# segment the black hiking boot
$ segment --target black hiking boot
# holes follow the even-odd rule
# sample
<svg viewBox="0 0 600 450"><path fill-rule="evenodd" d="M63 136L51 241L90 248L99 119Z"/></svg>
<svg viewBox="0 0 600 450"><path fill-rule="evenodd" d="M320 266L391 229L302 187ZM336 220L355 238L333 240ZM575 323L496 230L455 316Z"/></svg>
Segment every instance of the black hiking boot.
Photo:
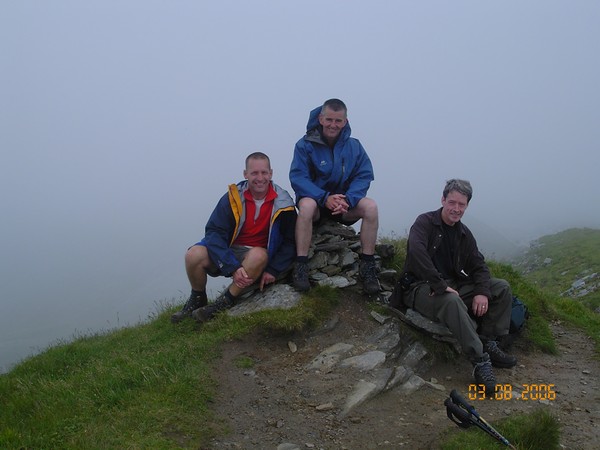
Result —
<svg viewBox="0 0 600 450"><path fill-rule="evenodd" d="M171 323L179 323L187 317L191 317L192 313L194 310L207 305L207 297L205 292L198 296L193 296L191 295L184 305L181 310L171 315Z"/></svg>
<svg viewBox="0 0 600 450"><path fill-rule="evenodd" d="M492 365L489 357L486 353L484 356L473 361L474 367L473 371L473 375L476 384L485 386L485 392L487 397L492 397L495 393L496 386L497 382L494 374L492 369Z"/></svg>
<svg viewBox="0 0 600 450"><path fill-rule="evenodd" d="M207 322L213 318L215 314L226 309L232 308L235 304L234 300L228 297L224 292L214 302L194 310L192 313L192 317L199 323Z"/></svg>
<svg viewBox="0 0 600 450"><path fill-rule="evenodd" d="M305 292L309 290L311 286L309 280L309 268L307 263L303 262L296 262L294 267L293 274L293 285L295 289L299 292Z"/></svg>
<svg viewBox="0 0 600 450"><path fill-rule="evenodd" d="M379 281L377 277L378 270L376 264L374 260L361 260L359 264L359 275L363 283L363 288L365 292L369 295L375 294L379 292L381 287Z"/></svg>
<svg viewBox="0 0 600 450"><path fill-rule="evenodd" d="M490 358L491 362L494 367L503 368L509 368L514 367L517 363L517 359L513 356L506 353L500 348L497 341L493 340L483 341L483 346L484 352L487 352Z"/></svg>

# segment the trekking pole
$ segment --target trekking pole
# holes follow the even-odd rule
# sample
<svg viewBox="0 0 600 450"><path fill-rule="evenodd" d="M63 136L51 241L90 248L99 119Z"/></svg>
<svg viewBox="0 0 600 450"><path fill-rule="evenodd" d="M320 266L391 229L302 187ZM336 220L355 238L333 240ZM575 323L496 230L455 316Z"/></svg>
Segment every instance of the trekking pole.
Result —
<svg viewBox="0 0 600 450"><path fill-rule="evenodd" d="M453 402L464 408L476 417L477 420L482 422L489 430L494 437L501 441L505 445L510 447L508 448L514 448L506 438L505 438L496 430L484 419L481 417L474 407L467 402L464 398L457 390L453 389L450 394L450 396Z"/></svg>
<svg viewBox="0 0 600 450"><path fill-rule="evenodd" d="M467 402L457 391L453 389L450 394L450 398L446 399L444 403L447 409L447 414L450 420L451 420L460 427L467 428L471 425L477 426L497 440L511 449L516 450L516 448L503 436L481 417L474 407Z"/></svg>

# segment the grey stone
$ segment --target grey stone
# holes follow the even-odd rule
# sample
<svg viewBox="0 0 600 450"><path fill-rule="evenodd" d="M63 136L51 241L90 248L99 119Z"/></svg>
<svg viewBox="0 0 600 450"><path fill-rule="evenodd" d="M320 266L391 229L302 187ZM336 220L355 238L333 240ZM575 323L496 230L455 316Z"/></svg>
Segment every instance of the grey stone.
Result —
<svg viewBox="0 0 600 450"><path fill-rule="evenodd" d="M316 272L309 275L309 278L314 281L319 281L324 280L328 278L328 275L322 272Z"/></svg>
<svg viewBox="0 0 600 450"><path fill-rule="evenodd" d="M406 312L406 318L418 327L432 334L435 334L441 336L453 336L450 330L442 324L434 322L431 320L423 316L420 313L410 308Z"/></svg>
<svg viewBox="0 0 600 450"><path fill-rule="evenodd" d="M342 418L346 416L358 406L364 403L383 391L391 376L393 371L390 369L381 369L383 370L378 370L371 381L360 380L355 386L352 392L348 397L340 414Z"/></svg>
<svg viewBox="0 0 600 450"><path fill-rule="evenodd" d="M301 448L299 445L292 443L282 443L277 446L277 450L301 450Z"/></svg>
<svg viewBox="0 0 600 450"><path fill-rule="evenodd" d="M400 337L398 333L387 333L378 343L377 349L389 355L398 347L401 341Z"/></svg>
<svg viewBox="0 0 600 450"><path fill-rule="evenodd" d="M346 250L342 252L340 265L343 267L347 267L352 265L356 262L358 258L358 254L349 249L346 249Z"/></svg>
<svg viewBox="0 0 600 450"><path fill-rule="evenodd" d="M338 343L331 346L324 350L305 367L310 370L317 370L327 372L333 369L334 366L341 360L342 356L354 348L354 345L342 343Z"/></svg>
<svg viewBox="0 0 600 450"><path fill-rule="evenodd" d="M351 367L358 370L363 371L368 371L373 369L384 363L386 359L386 353L376 350L373 351L369 351L360 355L355 356L347 358L340 362L340 367Z"/></svg>
<svg viewBox="0 0 600 450"><path fill-rule="evenodd" d="M415 374L412 374L407 381L406 381L398 388L403 392L407 394L413 393L426 383L421 377L420 377Z"/></svg>
<svg viewBox="0 0 600 450"><path fill-rule="evenodd" d="M411 369L404 366L396 366L392 376L389 380L385 388L387 390L391 389L398 385L406 382L414 373Z"/></svg>
<svg viewBox="0 0 600 450"><path fill-rule="evenodd" d="M328 276L332 276L336 275L340 273L342 269L338 266L329 264L321 269L322 272Z"/></svg>
<svg viewBox="0 0 600 450"><path fill-rule="evenodd" d="M399 359L400 363L405 366L410 367L416 367L419 362L428 354L427 350L424 345L417 341L402 354Z"/></svg>
<svg viewBox="0 0 600 450"><path fill-rule="evenodd" d="M348 248L350 244L348 241L341 241L337 240L339 241L328 242L320 244L314 247L316 252L324 252L339 251Z"/></svg>
<svg viewBox="0 0 600 450"><path fill-rule="evenodd" d="M392 269L386 269L380 271L379 276L380 279L386 281L394 281L396 278L398 273L396 270Z"/></svg>
<svg viewBox="0 0 600 450"><path fill-rule="evenodd" d="M432 388L442 392L446 392L447 390L448 389L444 386L438 383L432 381L428 381L424 380L424 385L425 385Z"/></svg>
<svg viewBox="0 0 600 450"><path fill-rule="evenodd" d="M319 252L315 253L314 257L310 259L308 265L311 270L316 270L320 269L324 267L328 264L328 254L325 252Z"/></svg>
<svg viewBox="0 0 600 450"><path fill-rule="evenodd" d="M326 278L318 281L318 284L323 285L330 286L338 288L342 288L350 286L356 284L356 281L339 275L334 276Z"/></svg>
<svg viewBox="0 0 600 450"><path fill-rule="evenodd" d="M284 284L275 284L265 289L263 292L258 292L249 298L240 302L235 306L227 311L229 315L238 316L267 309L289 309L297 305L300 301L301 295L293 289L290 285Z"/></svg>
<svg viewBox="0 0 600 450"><path fill-rule="evenodd" d="M343 409L340 415L342 418L346 416L356 407L371 398L375 395L380 392L376 383L367 381L361 380L355 387L353 391L347 399Z"/></svg>
<svg viewBox="0 0 600 450"><path fill-rule="evenodd" d="M381 324L383 324L391 318L389 316L385 316L373 310L372 310L370 314L375 320Z"/></svg>
<svg viewBox="0 0 600 450"><path fill-rule="evenodd" d="M333 253L329 253L328 258L328 264L331 265L339 265L340 259L340 254L339 252L335 252Z"/></svg>

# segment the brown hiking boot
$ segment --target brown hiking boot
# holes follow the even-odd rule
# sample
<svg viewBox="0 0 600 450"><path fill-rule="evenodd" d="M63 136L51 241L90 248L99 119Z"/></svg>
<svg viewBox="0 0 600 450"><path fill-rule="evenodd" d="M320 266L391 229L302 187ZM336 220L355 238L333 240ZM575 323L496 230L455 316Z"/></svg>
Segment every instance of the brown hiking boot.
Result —
<svg viewBox="0 0 600 450"><path fill-rule="evenodd" d="M378 271L377 266L375 261L369 261L361 260L359 264L359 275L363 282L363 288L365 292L369 295L377 294L381 288L377 275Z"/></svg>
<svg viewBox="0 0 600 450"><path fill-rule="evenodd" d="M223 293L213 302L209 304L194 310L192 313L192 316L197 322L202 323L208 321L213 318L216 313L232 307L235 305L235 302L229 298Z"/></svg>
<svg viewBox="0 0 600 450"><path fill-rule="evenodd" d="M191 317L192 313L194 310L207 305L207 297L205 291L202 295L194 297L190 295L190 298L186 302L180 311L179 311L171 315L171 323L179 323L187 317Z"/></svg>
<svg viewBox="0 0 600 450"><path fill-rule="evenodd" d="M293 272L293 285L295 289L299 292L305 292L309 290L311 286L309 279L309 268L307 263L297 262L294 267Z"/></svg>

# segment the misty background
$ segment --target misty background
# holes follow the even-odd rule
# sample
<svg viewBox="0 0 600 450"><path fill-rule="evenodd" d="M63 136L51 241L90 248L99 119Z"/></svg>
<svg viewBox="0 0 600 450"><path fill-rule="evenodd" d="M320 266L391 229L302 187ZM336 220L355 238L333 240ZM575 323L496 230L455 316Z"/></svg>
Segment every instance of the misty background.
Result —
<svg viewBox="0 0 600 450"><path fill-rule="evenodd" d="M202 238L206 220L228 184L242 179L244 157L255 150L271 155L275 182L291 191L288 175L294 144L304 133L309 111L333 96L346 101L353 136L361 140L373 163L376 177L368 194L380 204L380 236L404 236L418 214L439 207L444 181L455 176L472 181L475 194L463 221L473 228L486 256L499 256L503 249L525 245L533 239L572 227L599 227L598 186L600 127L600 3L595 1L422 1L219 1L38 1L0 2L0 312L0 371L58 341L145 320L162 302L187 297L189 289L182 259L187 247ZM222 278L209 283L209 296L215 296L227 280Z"/></svg>

